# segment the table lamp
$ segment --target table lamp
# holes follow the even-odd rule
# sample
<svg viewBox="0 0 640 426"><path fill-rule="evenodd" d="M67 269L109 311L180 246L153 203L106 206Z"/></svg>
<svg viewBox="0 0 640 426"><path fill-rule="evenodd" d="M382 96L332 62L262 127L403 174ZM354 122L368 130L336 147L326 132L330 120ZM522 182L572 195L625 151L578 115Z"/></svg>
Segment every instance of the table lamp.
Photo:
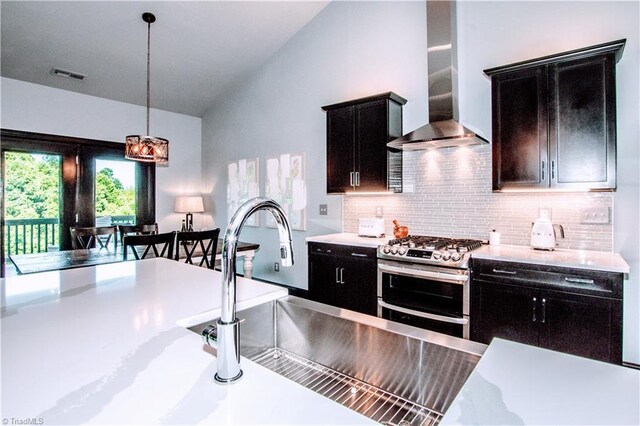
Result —
<svg viewBox="0 0 640 426"><path fill-rule="evenodd" d="M204 212L203 200L202 196L179 196L175 198L174 211L177 213L186 213L185 222L187 231L193 231L193 217L192 213L200 213Z"/></svg>

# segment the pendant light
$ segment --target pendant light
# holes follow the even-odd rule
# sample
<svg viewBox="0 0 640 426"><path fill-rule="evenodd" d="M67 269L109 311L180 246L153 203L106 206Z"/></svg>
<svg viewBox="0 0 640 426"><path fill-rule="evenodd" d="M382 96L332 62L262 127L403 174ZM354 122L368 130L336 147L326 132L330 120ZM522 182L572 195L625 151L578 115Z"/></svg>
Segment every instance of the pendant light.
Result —
<svg viewBox="0 0 640 426"><path fill-rule="evenodd" d="M149 135L150 97L150 26L156 19L152 13L146 12L141 15L143 20L148 26L147 61L147 84L146 91L147 95L146 102L146 135L130 135L126 137L125 158L138 161L164 163L168 162L168 148L169 141L166 139Z"/></svg>

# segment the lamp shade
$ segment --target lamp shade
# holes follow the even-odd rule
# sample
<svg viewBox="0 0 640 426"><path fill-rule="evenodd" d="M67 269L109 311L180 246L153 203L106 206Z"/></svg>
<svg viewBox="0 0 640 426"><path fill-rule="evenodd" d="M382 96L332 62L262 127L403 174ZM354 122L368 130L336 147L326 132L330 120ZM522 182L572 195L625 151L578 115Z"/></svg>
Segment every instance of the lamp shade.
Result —
<svg viewBox="0 0 640 426"><path fill-rule="evenodd" d="M204 212L203 200L202 196L179 196L175 198L174 211L177 213L199 213Z"/></svg>

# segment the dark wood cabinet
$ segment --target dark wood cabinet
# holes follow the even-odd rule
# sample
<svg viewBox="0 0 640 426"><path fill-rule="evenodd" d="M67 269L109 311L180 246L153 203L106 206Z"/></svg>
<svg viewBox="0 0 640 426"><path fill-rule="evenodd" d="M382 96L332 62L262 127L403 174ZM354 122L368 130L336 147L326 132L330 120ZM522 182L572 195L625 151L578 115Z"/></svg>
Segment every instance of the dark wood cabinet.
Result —
<svg viewBox="0 0 640 426"><path fill-rule="evenodd" d="M309 243L309 278L309 297L313 300L330 305L371 315L376 315L377 309L376 284L377 277L376 248L368 248L320 243Z"/></svg>
<svg viewBox="0 0 640 426"><path fill-rule="evenodd" d="M491 77L492 91L492 134L493 190L536 189L614 190L616 186L616 120L615 97L615 63L621 58L625 40L613 42L485 70L485 74Z"/></svg>
<svg viewBox="0 0 640 426"><path fill-rule="evenodd" d="M472 266L471 305L472 340L487 344L496 337L617 364L622 363L622 274L596 271L589 271L546 266L473 259Z"/></svg>
<svg viewBox="0 0 640 426"><path fill-rule="evenodd" d="M386 145L389 141L402 136L402 106L406 103L406 99L390 92L369 97L322 107L327 113L327 193L366 192L376 192L385 191L402 192L402 151L389 150Z"/></svg>

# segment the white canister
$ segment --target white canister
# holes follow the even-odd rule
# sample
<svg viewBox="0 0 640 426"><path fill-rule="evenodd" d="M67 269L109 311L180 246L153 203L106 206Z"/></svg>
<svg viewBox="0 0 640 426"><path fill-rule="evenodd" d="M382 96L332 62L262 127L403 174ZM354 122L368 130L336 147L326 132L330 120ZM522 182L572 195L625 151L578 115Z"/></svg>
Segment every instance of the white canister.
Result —
<svg viewBox="0 0 640 426"><path fill-rule="evenodd" d="M489 236L489 241L490 245L500 245L500 233L493 229Z"/></svg>

